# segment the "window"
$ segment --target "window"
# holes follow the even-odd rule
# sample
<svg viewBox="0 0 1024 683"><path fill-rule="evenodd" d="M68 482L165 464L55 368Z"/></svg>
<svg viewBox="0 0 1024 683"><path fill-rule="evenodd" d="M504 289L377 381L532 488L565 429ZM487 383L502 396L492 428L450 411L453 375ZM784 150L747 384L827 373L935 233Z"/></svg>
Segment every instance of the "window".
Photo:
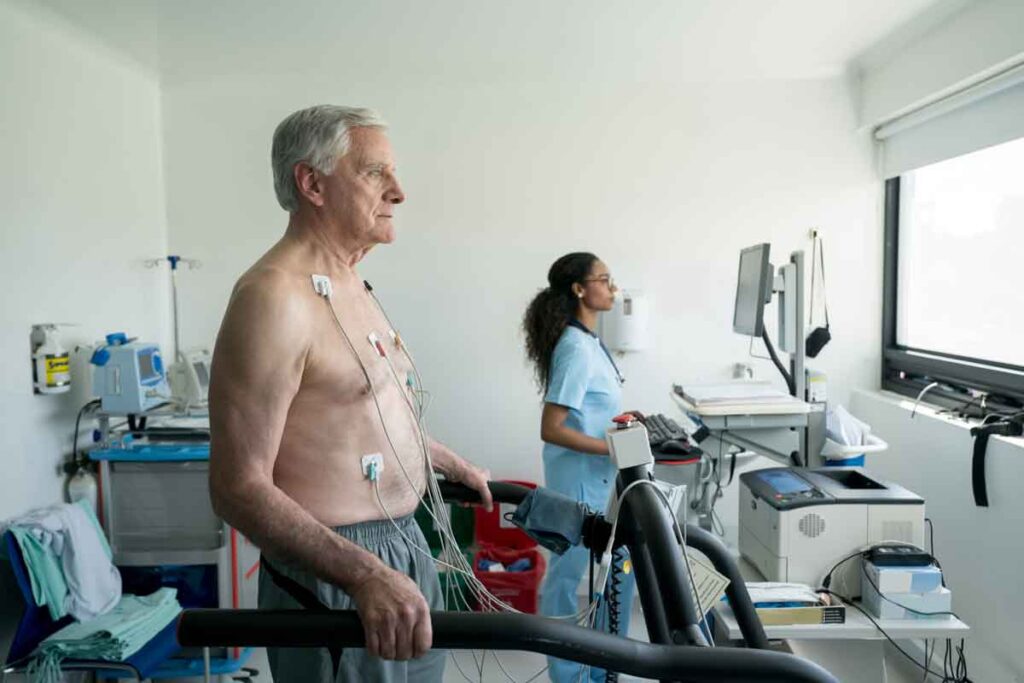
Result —
<svg viewBox="0 0 1024 683"><path fill-rule="evenodd" d="M971 389L1024 402L1024 137L905 172L886 182L886 213L885 317L883 327L883 387L914 395L935 380L953 388L938 392L953 401L967 398L962 392Z"/></svg>

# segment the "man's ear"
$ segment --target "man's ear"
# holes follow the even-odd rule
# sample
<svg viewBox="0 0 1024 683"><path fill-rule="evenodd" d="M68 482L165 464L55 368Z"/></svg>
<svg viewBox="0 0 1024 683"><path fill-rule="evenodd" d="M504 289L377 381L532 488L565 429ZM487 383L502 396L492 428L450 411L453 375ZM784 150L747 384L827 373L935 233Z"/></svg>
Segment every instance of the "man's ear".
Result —
<svg viewBox="0 0 1024 683"><path fill-rule="evenodd" d="M314 206L320 207L324 205L325 199L323 191L324 190L321 173L306 162L299 162L293 168L293 175L296 187L299 194L304 197Z"/></svg>

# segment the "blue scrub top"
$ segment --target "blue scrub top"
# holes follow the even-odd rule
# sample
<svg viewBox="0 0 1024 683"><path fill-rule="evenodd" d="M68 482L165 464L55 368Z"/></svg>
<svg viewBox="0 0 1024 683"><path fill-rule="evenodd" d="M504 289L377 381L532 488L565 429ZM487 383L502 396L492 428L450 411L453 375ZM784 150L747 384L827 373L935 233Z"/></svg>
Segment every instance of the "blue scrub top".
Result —
<svg viewBox="0 0 1024 683"><path fill-rule="evenodd" d="M543 401L567 407L569 412L564 425L592 437L603 440L613 417L621 413L621 386L615 369L596 336L568 325L557 342L551 362L549 388ZM607 502L608 493L615 476L615 469L609 457L582 453L549 443L544 443L543 454L547 486L598 509L603 509Z"/></svg>

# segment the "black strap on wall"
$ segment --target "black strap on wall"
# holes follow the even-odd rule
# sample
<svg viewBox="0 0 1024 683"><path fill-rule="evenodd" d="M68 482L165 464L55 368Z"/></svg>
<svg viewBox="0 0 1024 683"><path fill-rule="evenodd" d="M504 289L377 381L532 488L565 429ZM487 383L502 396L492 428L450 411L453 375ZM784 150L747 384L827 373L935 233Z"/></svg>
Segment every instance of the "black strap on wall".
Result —
<svg viewBox="0 0 1024 683"><path fill-rule="evenodd" d="M980 507L988 507L989 503L985 473L985 459L989 435L987 432L981 432L975 435L972 462L972 488L975 504Z"/></svg>
<svg viewBox="0 0 1024 683"><path fill-rule="evenodd" d="M1024 436L1024 412L1001 418L997 421L987 422L970 430L971 435L975 438L972 461L972 490L976 505L980 507L989 507L989 502L985 472L985 464L988 441L991 435L1014 436Z"/></svg>
<svg viewBox="0 0 1024 683"><path fill-rule="evenodd" d="M823 240L816 232L812 249L812 269L811 292L809 326L813 326L814 314L814 300L817 288L817 266L820 256L821 270L821 292L824 305L825 321L824 327L814 327L806 337L805 350L807 358L816 358L821 351L831 338L825 279L825 268L824 263Z"/></svg>

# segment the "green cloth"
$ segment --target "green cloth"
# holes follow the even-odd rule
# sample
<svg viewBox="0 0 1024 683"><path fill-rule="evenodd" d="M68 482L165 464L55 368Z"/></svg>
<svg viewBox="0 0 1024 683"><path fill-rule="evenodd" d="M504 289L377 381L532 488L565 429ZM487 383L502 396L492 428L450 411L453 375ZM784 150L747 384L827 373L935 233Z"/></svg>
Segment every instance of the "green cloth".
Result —
<svg viewBox="0 0 1024 683"><path fill-rule="evenodd" d="M68 590L59 558L54 552L41 544L28 530L13 525L9 530L19 545L29 578L34 601L40 607L47 607L51 618L55 621L66 615L65 600Z"/></svg>
<svg viewBox="0 0 1024 683"><path fill-rule="evenodd" d="M68 588L64 575L61 558L50 548L40 543L28 528L19 526L17 520L9 529L19 545L29 577L34 601L40 607L47 607L51 618L55 621L67 615L65 604ZM75 503L83 510L95 529L101 545L108 559L112 559L112 551L91 505L87 501L81 500Z"/></svg>
<svg viewBox="0 0 1024 683"><path fill-rule="evenodd" d="M85 659L121 661L133 655L176 618L181 611L174 589L165 587L148 596L123 595L118 604L109 612L86 622L75 622L46 638L37 649L35 662L29 671L30 680L51 683L60 680L60 662L65 659Z"/></svg>

